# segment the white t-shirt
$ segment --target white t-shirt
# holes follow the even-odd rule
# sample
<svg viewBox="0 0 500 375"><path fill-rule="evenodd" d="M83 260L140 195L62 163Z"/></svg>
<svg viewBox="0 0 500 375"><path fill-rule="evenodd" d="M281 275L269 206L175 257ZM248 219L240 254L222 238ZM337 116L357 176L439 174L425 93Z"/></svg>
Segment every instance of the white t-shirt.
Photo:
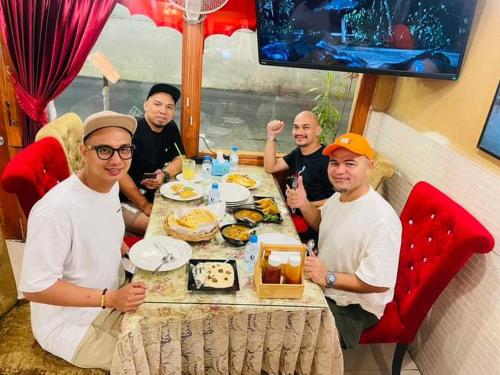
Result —
<svg viewBox="0 0 500 375"><path fill-rule="evenodd" d="M333 289L326 289L325 295L334 300L339 305L359 304L363 309L372 313L379 318L383 315L385 305L393 299L394 289L399 259L402 229L400 221L395 211L375 190L371 189L367 194L351 202L341 202L339 192L332 195L325 204L321 212L321 222L319 230L319 259L325 264L328 271L348 273L355 273L361 280L370 285L390 288L385 293L356 293Z"/></svg>
<svg viewBox="0 0 500 375"><path fill-rule="evenodd" d="M58 280L64 280L80 286L92 288L118 288L122 274L120 249L124 233L124 226L118 194L119 190L118 182L108 193L99 193L85 186L76 175L72 175L49 191L41 200L34 205L29 215L27 237L22 267L20 289L24 292L38 292L47 289ZM31 302L31 320L33 333L42 348L70 362L78 345L91 323L102 309L98 307L93 308L63 307Z"/></svg>

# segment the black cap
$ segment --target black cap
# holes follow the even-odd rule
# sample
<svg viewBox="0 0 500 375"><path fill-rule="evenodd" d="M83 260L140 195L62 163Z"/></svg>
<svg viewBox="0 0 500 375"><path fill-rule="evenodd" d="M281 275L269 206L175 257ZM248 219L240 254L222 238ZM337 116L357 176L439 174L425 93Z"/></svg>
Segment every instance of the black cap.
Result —
<svg viewBox="0 0 500 375"><path fill-rule="evenodd" d="M181 94L179 89L172 85L163 83L159 83L152 86L147 96L147 99L153 95L157 93L164 93L169 94L173 99L176 104L179 99Z"/></svg>

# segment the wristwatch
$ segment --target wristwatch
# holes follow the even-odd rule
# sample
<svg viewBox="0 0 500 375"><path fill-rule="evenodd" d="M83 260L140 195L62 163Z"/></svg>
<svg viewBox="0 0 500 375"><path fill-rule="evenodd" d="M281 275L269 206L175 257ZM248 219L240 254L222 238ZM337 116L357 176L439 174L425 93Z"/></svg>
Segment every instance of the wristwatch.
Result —
<svg viewBox="0 0 500 375"><path fill-rule="evenodd" d="M333 288L336 281L336 276L334 272L328 271L326 277L326 288Z"/></svg>
<svg viewBox="0 0 500 375"><path fill-rule="evenodd" d="M164 178L163 182L166 183L169 181L171 176L170 175L166 170L162 170L163 174L164 174Z"/></svg>

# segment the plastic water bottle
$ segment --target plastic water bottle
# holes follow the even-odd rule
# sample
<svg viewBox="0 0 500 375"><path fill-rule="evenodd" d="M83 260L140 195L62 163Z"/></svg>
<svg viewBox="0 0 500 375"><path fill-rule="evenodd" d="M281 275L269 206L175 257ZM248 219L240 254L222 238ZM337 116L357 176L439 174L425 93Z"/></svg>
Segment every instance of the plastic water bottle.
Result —
<svg viewBox="0 0 500 375"><path fill-rule="evenodd" d="M237 155L238 147L236 146L232 146L230 155L229 156L229 168L231 172L232 172L236 171L238 166L239 160L238 153Z"/></svg>
<svg viewBox="0 0 500 375"><path fill-rule="evenodd" d="M244 265L246 272L250 273L253 272L255 264L256 261L258 256L259 250L258 238L257 235L251 235L249 241L246 245L244 255Z"/></svg>
<svg viewBox="0 0 500 375"><path fill-rule="evenodd" d="M210 178L212 169L212 165L210 155L209 157L208 155L204 157L201 168L201 175L203 180Z"/></svg>
<svg viewBox="0 0 500 375"><path fill-rule="evenodd" d="M219 202L220 200L220 193L218 183L212 183L211 189L209 190L208 195L208 204L214 204Z"/></svg>

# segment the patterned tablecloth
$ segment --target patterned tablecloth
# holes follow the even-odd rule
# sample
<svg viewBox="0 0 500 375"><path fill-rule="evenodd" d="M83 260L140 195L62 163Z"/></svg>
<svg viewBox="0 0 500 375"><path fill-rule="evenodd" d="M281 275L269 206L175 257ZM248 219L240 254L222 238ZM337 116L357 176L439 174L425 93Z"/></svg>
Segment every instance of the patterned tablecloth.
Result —
<svg viewBox="0 0 500 375"><path fill-rule="evenodd" d="M231 293L211 293L187 291L187 266L173 271L154 273L138 269L133 281L144 281L149 289L146 301L135 313L125 315L122 325L122 331L112 365L112 374L262 374L343 374L342 355L333 318L329 310L322 291L316 284L306 281L304 297L300 299L259 299L256 294L252 274L246 273L242 265L244 247L234 247L226 243L219 233L210 241L201 243L192 243L193 258L237 259L240 291ZM276 199L284 220L282 224L259 224L256 235L272 232L277 232L299 239L279 190L272 176L264 171L262 167L240 166L237 172L245 172L260 181L260 186L251 192L256 196L270 196ZM146 236L165 235L163 227L165 219L176 206L197 206L203 204L203 199L187 202L174 201L157 194ZM204 181L199 184L207 185L213 181Z"/></svg>

